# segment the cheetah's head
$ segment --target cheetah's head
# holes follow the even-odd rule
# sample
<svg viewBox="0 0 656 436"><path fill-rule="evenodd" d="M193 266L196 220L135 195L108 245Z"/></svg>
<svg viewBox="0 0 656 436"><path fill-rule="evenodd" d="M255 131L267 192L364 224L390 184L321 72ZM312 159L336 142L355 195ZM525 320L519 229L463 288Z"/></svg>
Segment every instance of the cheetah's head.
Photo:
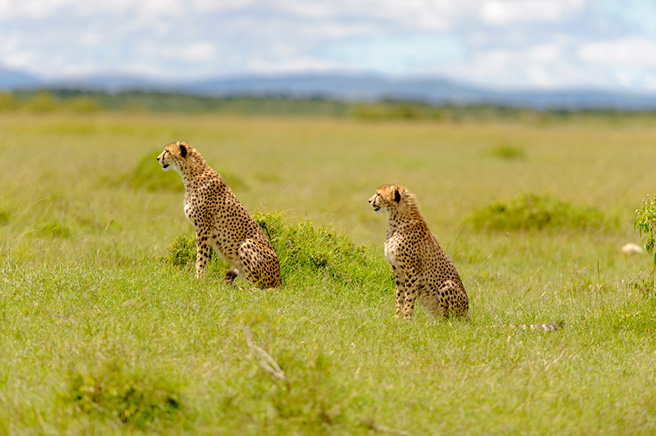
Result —
<svg viewBox="0 0 656 436"><path fill-rule="evenodd" d="M187 156L195 150L187 143L178 141L178 142L171 143L166 146L163 151L157 158L163 170L168 171L171 167L175 170L179 172L182 167L184 167Z"/></svg>
<svg viewBox="0 0 656 436"><path fill-rule="evenodd" d="M378 188L373 196L369 199L369 203L373 209L375 213L380 213L382 209L388 212L392 208L397 208L401 203L404 197L405 197L409 194L406 188L402 186L393 184L387 184L389 185L384 185Z"/></svg>

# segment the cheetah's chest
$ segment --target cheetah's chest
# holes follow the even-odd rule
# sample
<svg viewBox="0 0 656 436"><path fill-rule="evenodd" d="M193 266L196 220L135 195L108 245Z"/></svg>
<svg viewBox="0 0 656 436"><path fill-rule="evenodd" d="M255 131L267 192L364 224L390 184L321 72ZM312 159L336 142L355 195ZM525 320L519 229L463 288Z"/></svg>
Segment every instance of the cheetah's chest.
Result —
<svg viewBox="0 0 656 436"><path fill-rule="evenodd" d="M183 204L184 213L188 220L196 227L199 223L199 215L202 215L201 210L202 209L200 203L196 197L192 195L185 197Z"/></svg>
<svg viewBox="0 0 656 436"><path fill-rule="evenodd" d="M392 266L396 267L398 264L399 238L397 237L391 237L386 240L384 248L385 255L388 260Z"/></svg>
<svg viewBox="0 0 656 436"><path fill-rule="evenodd" d="M192 202L187 199L185 199L183 206L184 213L188 220L194 225L196 225L195 220L195 209L192 203Z"/></svg>

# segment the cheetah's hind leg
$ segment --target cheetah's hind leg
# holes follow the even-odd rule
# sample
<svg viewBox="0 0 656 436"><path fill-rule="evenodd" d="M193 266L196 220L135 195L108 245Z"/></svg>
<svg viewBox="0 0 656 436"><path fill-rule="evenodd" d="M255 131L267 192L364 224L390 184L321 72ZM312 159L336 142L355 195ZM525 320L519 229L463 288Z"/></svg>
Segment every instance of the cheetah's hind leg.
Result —
<svg viewBox="0 0 656 436"><path fill-rule="evenodd" d="M280 269L277 256L273 250L258 241L248 239L242 243L238 250L239 258L243 266L244 276L247 280L262 289L278 288L281 284L280 275Z"/></svg>
<svg viewBox="0 0 656 436"><path fill-rule="evenodd" d="M225 279L224 279L226 284L233 285L234 283L235 278L238 276L238 273L236 269L232 269L226 272Z"/></svg>
<svg viewBox="0 0 656 436"><path fill-rule="evenodd" d="M447 318L455 314L455 309L449 299L456 291L456 286L454 282L450 280L446 280L439 289L435 287L422 293L420 299L420 303L425 311L433 318Z"/></svg>

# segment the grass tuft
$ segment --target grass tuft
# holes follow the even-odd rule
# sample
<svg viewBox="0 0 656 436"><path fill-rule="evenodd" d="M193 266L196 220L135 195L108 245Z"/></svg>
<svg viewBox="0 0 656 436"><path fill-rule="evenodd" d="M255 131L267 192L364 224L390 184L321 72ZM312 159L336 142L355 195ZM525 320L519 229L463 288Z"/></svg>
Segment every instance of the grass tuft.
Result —
<svg viewBox="0 0 656 436"><path fill-rule="evenodd" d="M50 221L42 226L37 230L37 234L42 237L63 238L67 238L71 237L72 233L70 229L66 226L56 221Z"/></svg>
<svg viewBox="0 0 656 436"><path fill-rule="evenodd" d="M503 143L487 151L487 153L489 156L504 160L522 160L526 159L526 153L524 148L517 146Z"/></svg>
<svg viewBox="0 0 656 436"><path fill-rule="evenodd" d="M3 226L9 224L11 215L10 212L2 210L0 210L0 226Z"/></svg>
<svg viewBox="0 0 656 436"><path fill-rule="evenodd" d="M475 230L497 230L502 231L525 230L562 229L567 228L589 230L598 230L614 228L617 223L609 219L598 209L594 207L576 205L548 197L532 194L525 194L507 202L495 202L473 212L467 220Z"/></svg>
<svg viewBox="0 0 656 436"><path fill-rule="evenodd" d="M114 419L124 424L130 425L142 430L150 430L171 424L182 410L181 398L178 392L162 379L157 379L153 377L152 373L144 371L129 371L116 362L105 365L95 372L76 372L70 375L68 391L64 396L64 400L72 405L77 413L82 413L92 415L99 415L105 418Z"/></svg>
<svg viewBox="0 0 656 436"><path fill-rule="evenodd" d="M260 351L253 354L248 364L251 373L245 386L243 379L236 378L227 380L227 385L223 397L219 399L227 420L235 420L237 425L244 421L254 424L259 433L286 434L349 434L356 428L359 409L356 397L343 389L342 381L336 376L337 362L318 348L310 348L304 357L300 357L297 351L286 348L278 351L272 356L266 354L266 364L262 358L263 350L255 346ZM273 362L280 374L273 378L268 363Z"/></svg>

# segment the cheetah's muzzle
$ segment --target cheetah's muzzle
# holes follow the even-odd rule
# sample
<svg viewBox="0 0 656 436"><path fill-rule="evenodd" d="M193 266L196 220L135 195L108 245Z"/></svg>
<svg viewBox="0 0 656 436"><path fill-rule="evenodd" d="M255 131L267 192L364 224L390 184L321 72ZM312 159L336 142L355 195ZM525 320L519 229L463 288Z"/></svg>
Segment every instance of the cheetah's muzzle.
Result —
<svg viewBox="0 0 656 436"><path fill-rule="evenodd" d="M161 161L159 156L156 158L158 162L162 167L164 169L168 168L169 166L169 164L164 163L163 160L163 156Z"/></svg>

